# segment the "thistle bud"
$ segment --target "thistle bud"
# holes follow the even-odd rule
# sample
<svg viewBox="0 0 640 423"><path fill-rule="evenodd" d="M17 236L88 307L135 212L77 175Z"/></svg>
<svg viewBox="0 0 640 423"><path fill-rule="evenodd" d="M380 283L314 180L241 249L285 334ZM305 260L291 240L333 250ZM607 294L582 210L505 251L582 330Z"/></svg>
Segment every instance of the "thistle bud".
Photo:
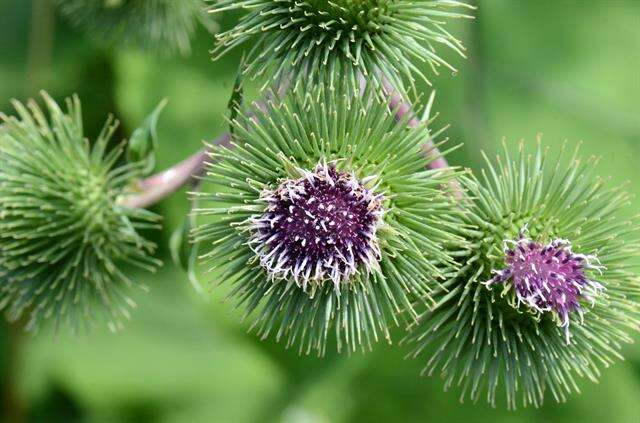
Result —
<svg viewBox="0 0 640 423"><path fill-rule="evenodd" d="M495 276L485 283L489 286L504 285L504 293L512 289L512 306L516 309L523 307L528 311L540 317L548 313L552 314L558 325L564 328L568 343L570 343L569 323L571 313L578 313L582 321L583 311L582 304L586 302L592 305L603 294L604 288L599 282L589 279L586 273L594 269L601 271L603 267L593 263L598 261L597 257L574 253L568 240L556 239L545 245L527 238L522 231L517 241L506 242L504 269L494 271Z"/></svg>
<svg viewBox="0 0 640 423"><path fill-rule="evenodd" d="M76 97L67 100L66 114L48 95L43 93L49 118L34 101L24 104L13 102L18 115L10 117L0 114L5 126L0 136L0 285L0 309L4 309L12 321L28 316L27 329L34 330L42 320L52 319L57 327L64 322L78 327L94 320L97 314L105 315L110 328L114 330L121 326L122 319L129 316L128 308L136 304L127 295L128 288L137 284L125 274L124 266L132 265L153 271L159 263L148 255L155 250L155 245L140 236L137 230L157 226L157 216L143 210L120 207L118 200L120 196L126 195L129 183L144 169L144 163L120 163L124 145L108 149L108 143L116 127L110 118L95 142L90 144L83 132L80 103Z"/></svg>

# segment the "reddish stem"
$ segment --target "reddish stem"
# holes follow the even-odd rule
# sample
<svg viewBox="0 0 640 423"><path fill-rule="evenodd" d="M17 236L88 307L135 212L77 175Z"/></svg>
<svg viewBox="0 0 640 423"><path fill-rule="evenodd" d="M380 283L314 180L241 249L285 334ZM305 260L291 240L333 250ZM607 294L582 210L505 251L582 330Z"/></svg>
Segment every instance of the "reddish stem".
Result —
<svg viewBox="0 0 640 423"><path fill-rule="evenodd" d="M119 205L130 208L146 208L157 203L179 189L195 177L203 173L207 155L207 150L203 149L172 167L149 177L141 180L137 184L137 188L141 191L137 194L123 198ZM230 134L225 133L213 142L214 145L228 145L230 141Z"/></svg>
<svg viewBox="0 0 640 423"><path fill-rule="evenodd" d="M385 92L389 98L389 109L396 112L395 117L397 121L401 121L409 116L407 123L410 128L415 128L421 125L421 121L415 116L410 102L404 100L401 95L393 86L390 82L383 78L382 84ZM449 165L447 161L434 144L432 139L428 136L422 147L428 156L435 156L435 159L426 166L431 169L437 169L448 168Z"/></svg>
<svg viewBox="0 0 640 423"><path fill-rule="evenodd" d="M137 186L140 191L137 195L126 197L120 202L121 206L132 208L146 208L157 203L179 189L185 184L191 181L193 177L202 173L207 156L205 148L185 160L170 168L138 182ZM413 113L410 103L404 100L400 94L389 84L385 82L384 87L389 97L389 108L396 113L395 117L398 122L410 116L407 125L412 128L418 127L421 123ZM424 151L429 155L437 156L427 165L431 169L440 169L450 167L431 139L427 138L423 146ZM230 134L225 133L212 143L216 145L229 145L231 139ZM258 103L254 106L263 111L267 110L263 104Z"/></svg>
<svg viewBox="0 0 640 423"><path fill-rule="evenodd" d="M420 126L421 122L413 113L412 109L409 103L403 100L400 94L396 92L391 92L389 100L389 108L396 113L395 117L398 122L410 115L407 125L412 128ZM426 166L431 169L440 169L449 167L447 160L440 153L438 149L434 144L431 138L428 138L422 146L423 150L429 155L438 156L433 160Z"/></svg>

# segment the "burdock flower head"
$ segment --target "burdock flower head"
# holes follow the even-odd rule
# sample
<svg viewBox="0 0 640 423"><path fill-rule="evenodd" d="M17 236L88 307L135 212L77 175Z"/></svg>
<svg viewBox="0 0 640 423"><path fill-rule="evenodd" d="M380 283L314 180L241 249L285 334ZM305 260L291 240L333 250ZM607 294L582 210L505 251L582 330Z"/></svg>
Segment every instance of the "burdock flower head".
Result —
<svg viewBox="0 0 640 423"><path fill-rule="evenodd" d="M212 13L236 9L249 11L234 28L217 35L218 44L213 53L217 57L253 37L258 37L249 54L245 73L253 77L263 75L276 79L283 77L293 78L296 86L300 81L313 80L331 87L340 80L345 79L351 82L350 87L358 87L358 77L363 74L370 84L380 86L386 81L403 92L406 82L412 87L417 77L429 82L424 70L426 66L435 72L442 66L455 71L436 51L441 47L450 48L462 55L464 50L462 43L446 29L446 20L468 16L461 12L471 7L463 2L444 0L427 1L401 0L307 0L220 0L210 7Z"/></svg>
<svg viewBox="0 0 640 423"><path fill-rule="evenodd" d="M195 229L194 239L210 246L210 251L202 256L217 271L216 280L235 284L231 294L246 310L246 314L256 313L256 330L265 337L274 332L277 339L286 338L287 346L297 344L301 352L324 353L328 338L336 337L338 348L370 347L380 334L390 339L389 326L416 319L415 304L426 302L438 283L452 273L454 261L443 246L453 249L463 241L456 233L459 212L445 189L457 173L451 169L427 170L425 166L437 157L427 158L421 146L429 137L426 127L408 128L405 121L396 122L392 111L369 92L355 97L316 87L305 93L298 91L258 109L256 115L242 114L232 121L233 148L214 148L206 179L220 187L217 192L201 194L200 199L210 204L197 212L201 219L211 218Z"/></svg>
<svg viewBox="0 0 640 423"><path fill-rule="evenodd" d="M621 357L620 348L640 326L640 281L634 273L640 252L640 233L636 219L624 218L629 196L620 188L607 188L603 180L593 176L596 159L580 160L576 152L567 160L562 155L553 163L539 148L535 156L526 156L522 144L520 158L511 159L505 147L506 158L498 158L498 167L487 160L488 170L482 173L482 179L464 178L463 184L469 194L466 219L476 229L468 239L471 247L468 253L460 256L461 271L434 294L436 305L422 316L422 321L408 340L414 344L414 355L429 354L425 373L437 372L444 378L446 387L456 384L462 387L461 398L468 396L475 401L485 392L488 402L495 403L496 392L504 391L508 406L514 409L519 393L523 405L540 405L548 391L557 401L564 401L567 395L579 389L578 378L598 379L601 366L608 366Z"/></svg>
<svg viewBox="0 0 640 423"><path fill-rule="evenodd" d="M191 48L191 39L200 23L212 32L216 26L204 12L205 0L56 0L62 12L77 26L86 31L94 38L102 42L125 43L152 49L164 54L177 52L183 54L189 53Z"/></svg>
<svg viewBox="0 0 640 423"><path fill-rule="evenodd" d="M67 100L66 114L48 95L43 94L49 118L34 101L24 104L13 102L18 116L10 117L0 114L5 126L0 135L0 271L0 309L5 310L12 321L27 316L27 329L35 329L42 320L51 319L55 324L68 323L74 326L83 326L104 314L111 329L117 329L129 314L128 308L136 304L127 295L128 288L137 284L126 275L122 267L132 265L153 271L159 263L148 255L155 250L155 245L140 236L137 230L157 226L157 217L149 212L120 206L119 197L127 193L128 184L142 173L146 163L142 161L127 163L121 158L124 145L108 149L108 144L116 126L110 118L94 143L90 144L83 132L80 102L76 97Z"/></svg>

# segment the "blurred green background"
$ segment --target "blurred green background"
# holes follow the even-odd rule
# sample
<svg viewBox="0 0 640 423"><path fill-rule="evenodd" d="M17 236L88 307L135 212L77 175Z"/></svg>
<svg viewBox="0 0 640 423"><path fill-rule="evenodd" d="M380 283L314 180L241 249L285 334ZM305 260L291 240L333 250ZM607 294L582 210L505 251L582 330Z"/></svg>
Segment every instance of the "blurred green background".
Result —
<svg viewBox="0 0 640 423"><path fill-rule="evenodd" d="M463 421L468 422L565 422L583 421L640 422L640 347L633 345L626 347L627 360L603 372L600 384L583 383L583 393L560 405L550 402L541 409L508 410L458 402L458 392L443 392L438 377L420 378L421 361L404 360L402 347L381 345L367 355L300 357L272 341L261 342L238 321L238 313L224 298L224 288L202 296L194 292L183 272L171 264L166 244L173 229L181 222L187 206L183 193L174 195L155 208L165 216L165 231L155 235L166 263L157 276L141 276L151 288L151 294L135 293L139 306L125 331L114 335L101 327L87 335L54 337L48 330L15 344L17 328L0 323L1 416L17 415L32 422L209 422L389 422ZM522 138L531 145L542 131L546 145L557 148L566 138L571 142L584 140L584 155L602 155L600 174L611 175L614 183L629 181L632 192L640 193L640 0L481 0L475 21L457 22L452 29L468 46L468 60L450 56L460 73L445 73L434 79L440 124L451 123L450 138L465 145L450 158L453 164L481 168L480 149L495 153L503 136L512 144ZM199 148L203 140L212 139L224 131L223 117L240 56L238 51L213 64L209 59L212 37L201 30L190 57L169 58L130 49L105 49L69 26L46 0L0 0L0 110L11 113L10 98L25 99L44 87L58 100L77 91L83 100L87 134L96 135L107 113L113 113L122 121L121 139L131 132L163 97L171 100L160 121L159 167L166 167ZM228 28L238 15L225 15L219 23Z"/></svg>

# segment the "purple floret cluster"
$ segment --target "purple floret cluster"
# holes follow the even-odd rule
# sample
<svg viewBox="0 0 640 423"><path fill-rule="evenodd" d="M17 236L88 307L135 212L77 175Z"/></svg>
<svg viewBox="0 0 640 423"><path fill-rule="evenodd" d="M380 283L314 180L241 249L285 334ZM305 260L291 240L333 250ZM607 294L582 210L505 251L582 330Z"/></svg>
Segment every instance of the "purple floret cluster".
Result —
<svg viewBox="0 0 640 423"><path fill-rule="evenodd" d="M310 283L318 285L330 279L337 289L352 276L363 269L368 271L380 260L380 251L376 234L382 218L382 196L365 187L353 174L339 171L333 165L319 164L314 171L303 170L302 178L285 180L274 190L266 190L261 197L267 204L264 214L252 219L251 227L252 233L250 244L259 257L262 264L271 279L291 279L305 290Z"/></svg>
<svg viewBox="0 0 640 423"><path fill-rule="evenodd" d="M556 239L546 245L526 238L522 232L518 241L508 241L505 251L506 268L494 272L495 276L486 283L490 286L500 284L511 284L515 290L518 308L522 303L537 314L554 313L560 326L564 328L568 343L570 338L569 327L571 313L577 313L582 320L584 310L581 303L586 302L594 305L596 300L605 289L601 284L587 276L587 271L592 269L598 271L602 269L595 256L589 256L573 252L569 241L562 239Z"/></svg>

